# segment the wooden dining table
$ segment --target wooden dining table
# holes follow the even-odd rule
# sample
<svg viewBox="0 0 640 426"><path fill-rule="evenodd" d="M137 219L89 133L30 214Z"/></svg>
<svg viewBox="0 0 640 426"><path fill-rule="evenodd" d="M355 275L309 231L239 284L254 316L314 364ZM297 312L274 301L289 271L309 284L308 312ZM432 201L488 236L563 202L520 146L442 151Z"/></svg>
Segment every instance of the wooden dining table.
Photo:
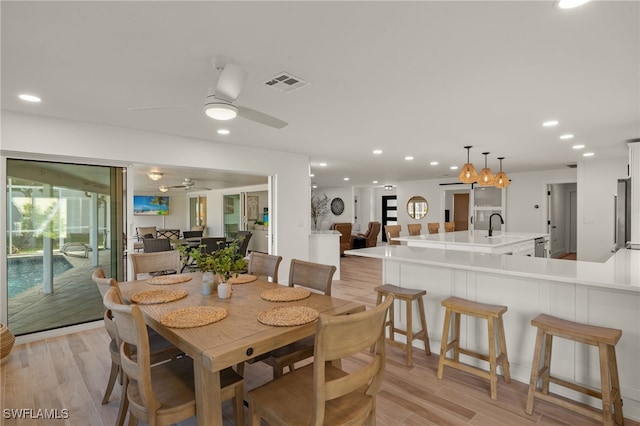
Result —
<svg viewBox="0 0 640 426"><path fill-rule="evenodd" d="M164 285L151 285L145 279L119 283L125 300L130 301L132 295L141 291L168 289L184 289L188 294L186 298L167 303L148 305L140 305L146 323L193 359L195 382L197 425L222 425L222 415L220 385L220 371L298 340L316 334L316 321L304 325L283 327L264 325L257 320L258 314L266 309L277 306L304 306L312 308L323 314L334 315L348 314L366 310L363 304L315 293L304 299L291 302L273 302L261 299L260 292L269 289L278 288L278 284L257 280L244 284L233 284L233 295L227 299L220 299L216 293L206 296L202 295L202 274L198 272L190 273L191 280L180 284ZM175 310L193 306L213 306L225 308L228 313L227 317L217 322L205 326L183 329L166 327L159 322L162 316Z"/></svg>

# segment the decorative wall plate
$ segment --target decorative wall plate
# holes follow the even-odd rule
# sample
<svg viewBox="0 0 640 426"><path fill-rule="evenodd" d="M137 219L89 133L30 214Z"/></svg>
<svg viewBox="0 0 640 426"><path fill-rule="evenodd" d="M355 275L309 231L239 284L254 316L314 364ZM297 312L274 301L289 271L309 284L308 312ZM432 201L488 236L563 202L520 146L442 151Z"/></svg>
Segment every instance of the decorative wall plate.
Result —
<svg viewBox="0 0 640 426"><path fill-rule="evenodd" d="M344 211L344 203L342 199L340 198L334 198L331 202L331 210L334 215L341 215Z"/></svg>

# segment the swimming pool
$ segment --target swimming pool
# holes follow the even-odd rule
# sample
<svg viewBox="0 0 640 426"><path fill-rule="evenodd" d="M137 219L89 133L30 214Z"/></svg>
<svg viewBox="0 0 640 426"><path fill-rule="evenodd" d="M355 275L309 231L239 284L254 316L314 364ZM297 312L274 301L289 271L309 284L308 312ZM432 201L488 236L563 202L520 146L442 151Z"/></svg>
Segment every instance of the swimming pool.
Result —
<svg viewBox="0 0 640 426"><path fill-rule="evenodd" d="M12 297L29 289L42 284L43 266L43 256L26 256L24 257L13 257L7 259L8 285L8 296ZM74 267L64 256L53 256L53 273L54 277Z"/></svg>

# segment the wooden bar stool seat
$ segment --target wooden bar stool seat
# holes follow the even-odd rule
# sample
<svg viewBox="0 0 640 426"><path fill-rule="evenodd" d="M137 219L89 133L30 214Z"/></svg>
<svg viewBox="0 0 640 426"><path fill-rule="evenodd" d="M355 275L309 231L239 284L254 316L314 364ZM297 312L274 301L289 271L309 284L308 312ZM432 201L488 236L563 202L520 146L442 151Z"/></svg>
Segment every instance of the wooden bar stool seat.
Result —
<svg viewBox="0 0 640 426"><path fill-rule="evenodd" d="M598 420L603 420L603 425L612 425L611 405L614 405L615 424L624 425L621 396L615 351L615 346L623 334L621 330L578 323L558 318L544 314L536 316L531 322L531 326L538 327L526 408L526 413L530 415L533 413L534 399L538 398ZM555 336L598 347L600 364L601 390L599 391L555 377L551 376L551 366L552 340ZM549 394L549 383L553 383L602 400L602 414L572 402ZM541 387L536 386L541 378ZM539 365L542 357L542 366Z"/></svg>
<svg viewBox="0 0 640 426"><path fill-rule="evenodd" d="M385 284L374 289L377 293L377 304L379 305L388 295L392 294L397 300L406 302L406 330L396 328L395 321L394 304L391 305L389 311L389 317L384 323L385 331L389 326L389 336L386 340L386 343L406 349L407 366L412 367L412 344L413 340L420 339L424 342L426 356L431 354L423 298L427 291L403 288L389 284ZM421 326L421 331L414 333L412 326L412 304L414 300L417 300ZM406 343L395 340L395 333L406 336Z"/></svg>
<svg viewBox="0 0 640 426"><path fill-rule="evenodd" d="M449 297L440 303L446 309L445 314L441 349L437 374L437 379L442 379L445 365L490 380L490 399L497 400L497 365L501 365L505 382L510 383L510 375L503 320L502 316L507 310L507 306L484 304L456 297ZM462 314L488 320L489 356L464 348L460 348L460 318ZM459 359L460 353L465 355L489 362L489 372L467 364L461 363ZM452 313L455 318L453 339L448 343ZM496 355L496 345L495 334L496 330L498 335L498 342L500 353ZM453 348L453 358L447 358L445 354Z"/></svg>

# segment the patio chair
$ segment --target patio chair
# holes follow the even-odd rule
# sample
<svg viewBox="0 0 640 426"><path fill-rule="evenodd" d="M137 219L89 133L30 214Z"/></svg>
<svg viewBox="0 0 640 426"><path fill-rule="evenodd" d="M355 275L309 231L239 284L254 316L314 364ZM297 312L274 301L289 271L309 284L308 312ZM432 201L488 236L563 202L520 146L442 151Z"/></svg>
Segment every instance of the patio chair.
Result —
<svg viewBox="0 0 640 426"><path fill-rule="evenodd" d="M144 238L143 241L144 253L151 253L164 251L168 251L172 250L171 244L169 239L165 238L157 238L159 239L151 238Z"/></svg>

